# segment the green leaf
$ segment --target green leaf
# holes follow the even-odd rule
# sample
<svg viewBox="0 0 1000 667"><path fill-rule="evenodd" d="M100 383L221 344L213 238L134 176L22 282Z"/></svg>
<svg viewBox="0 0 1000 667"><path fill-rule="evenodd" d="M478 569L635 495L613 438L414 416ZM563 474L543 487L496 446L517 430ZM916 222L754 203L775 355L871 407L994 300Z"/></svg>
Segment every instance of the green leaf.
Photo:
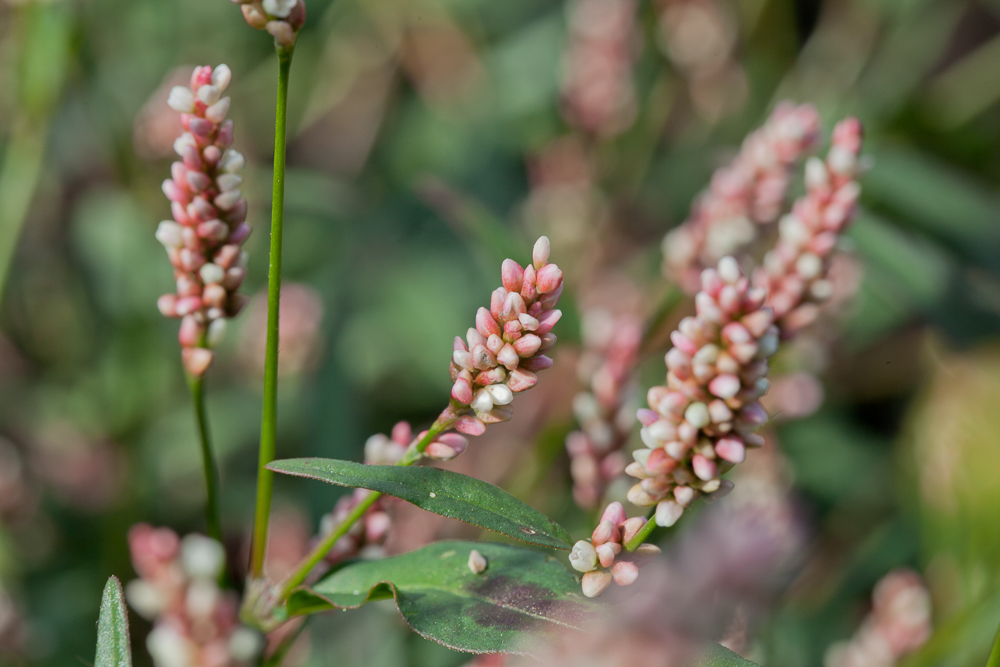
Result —
<svg viewBox="0 0 1000 667"><path fill-rule="evenodd" d="M500 533L524 542L557 549L570 549L572 540L566 530L540 512L532 508L498 487L468 476L434 468L369 465L330 459L307 458L276 461L267 466L276 472L315 479L342 486L368 489L403 499L425 510Z"/></svg>
<svg viewBox="0 0 1000 667"><path fill-rule="evenodd" d="M706 651L700 662L697 663L697 667L759 667L754 663L745 659L728 649L720 645L712 644Z"/></svg>
<svg viewBox="0 0 1000 667"><path fill-rule="evenodd" d="M103 593L98 623L97 646L94 667L131 667L132 662L129 638L129 630L127 612L122 588L118 579L113 576L108 579Z"/></svg>
<svg viewBox="0 0 1000 667"><path fill-rule="evenodd" d="M457 541L441 541L406 554L380 560L355 562L335 571L309 588L298 589L289 600L288 611L292 614L305 614L337 608L356 608L370 601L394 597L398 609L412 629L421 635L454 649L474 653L524 653L526 643L534 637L568 629L580 629L590 614L599 608L583 596L577 579L554 557L528 549L511 545ZM468 566L469 555L474 548L488 561L485 571L475 575Z"/></svg>

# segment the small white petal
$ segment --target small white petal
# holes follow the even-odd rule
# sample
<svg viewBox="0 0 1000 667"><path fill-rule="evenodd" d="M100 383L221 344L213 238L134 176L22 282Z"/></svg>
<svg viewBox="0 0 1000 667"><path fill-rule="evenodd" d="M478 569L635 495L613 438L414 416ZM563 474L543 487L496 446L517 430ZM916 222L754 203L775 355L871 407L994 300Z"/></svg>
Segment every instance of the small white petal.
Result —
<svg viewBox="0 0 1000 667"><path fill-rule="evenodd" d="M198 99L207 105L215 104L219 99L221 95L221 91L215 85L202 85L198 90L196 94Z"/></svg>
<svg viewBox="0 0 1000 667"><path fill-rule="evenodd" d="M219 167L223 172L230 173L235 173L240 171L244 168L246 163L245 158L240 152L232 149L230 149L223 157Z"/></svg>
<svg viewBox="0 0 1000 667"><path fill-rule="evenodd" d="M164 220L159 225L155 235L157 240L167 248L180 248L183 244L182 227L174 221L168 220Z"/></svg>
<svg viewBox="0 0 1000 667"><path fill-rule="evenodd" d="M229 67L225 64L221 64L214 69L211 80L213 85L221 91L225 91L231 81L232 73Z"/></svg>
<svg viewBox="0 0 1000 667"><path fill-rule="evenodd" d="M207 329L206 336L206 344L211 348L217 347L224 339L227 328L227 320L223 318L212 320Z"/></svg>
<svg viewBox="0 0 1000 667"><path fill-rule="evenodd" d="M217 177L216 181L219 188L222 192L226 192L234 190L239 187L243 180L242 177L235 174L225 173Z"/></svg>
<svg viewBox="0 0 1000 667"><path fill-rule="evenodd" d="M480 389L475 395L471 404L470 404L473 409L479 412L488 412L492 410L494 406L493 400L489 392L484 389Z"/></svg>
<svg viewBox="0 0 1000 667"><path fill-rule="evenodd" d="M494 405L506 405L512 402L513 398L513 393L506 385L500 384L495 384L486 387L486 391L489 392L491 398Z"/></svg>
<svg viewBox="0 0 1000 667"><path fill-rule="evenodd" d="M189 88L182 86L176 86L171 89L168 97L167 104L173 109L181 113L190 113L194 110L195 102L195 98L193 93Z"/></svg>

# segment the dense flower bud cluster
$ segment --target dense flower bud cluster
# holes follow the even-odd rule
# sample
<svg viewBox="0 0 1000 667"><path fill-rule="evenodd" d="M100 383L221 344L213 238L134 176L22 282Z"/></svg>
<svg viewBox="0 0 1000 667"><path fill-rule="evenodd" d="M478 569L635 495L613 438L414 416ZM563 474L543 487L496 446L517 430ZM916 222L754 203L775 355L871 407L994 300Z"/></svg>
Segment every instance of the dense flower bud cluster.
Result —
<svg viewBox="0 0 1000 667"><path fill-rule="evenodd" d="M635 55L635 22L637 7L635 0L574 0L568 5L570 30L569 47L565 55L563 90L564 113L570 123L591 133L607 137L619 134L632 124L636 115L636 100L631 78L631 71Z"/></svg>
<svg viewBox="0 0 1000 667"><path fill-rule="evenodd" d="M533 251L533 263L524 268L512 259L504 260L502 267L502 286L493 292L489 309L480 307L476 316L476 326L468 330L466 340L456 336L450 371L452 382L452 410L460 414L453 425L457 430L468 435L482 435L487 424L508 421L512 415L511 403L515 394L531 388L538 382L536 372L550 367L553 361L543 353L555 344L556 336L550 332L563 313L555 308L563 289L561 270L554 264L548 264L550 248L548 237L538 238Z"/></svg>
<svg viewBox="0 0 1000 667"><path fill-rule="evenodd" d="M646 519L639 517L628 519L621 502L612 502L605 510L597 527L593 532L590 541L580 540L574 546L569 557L571 566L584 574L582 578L582 591L588 597L597 597L613 582L621 586L627 586L637 581L639 565L644 559L659 553L660 549L654 545L643 543L633 554L623 553L624 546L646 523Z"/></svg>
<svg viewBox="0 0 1000 667"><path fill-rule="evenodd" d="M566 447L571 459L574 498L581 507L593 508L600 502L608 483L625 469L626 459L622 450L634 425L634 406L629 399L634 392L634 371L642 338L641 325L633 315L615 316L601 309L594 309L584 314L583 338L584 350L578 365L579 374L590 389L574 397L573 409L581 428L567 435Z"/></svg>
<svg viewBox="0 0 1000 667"><path fill-rule="evenodd" d="M129 582L125 589L126 598L136 613L153 622L153 628L147 638L147 646L156 667L233 667L254 662L263 647L263 637L238 623L238 602L234 594L220 589L217 583L224 566L224 551L222 545L207 537L191 534L182 540L170 529L138 524L129 530L128 539L133 565L140 578Z"/></svg>
<svg viewBox="0 0 1000 667"><path fill-rule="evenodd" d="M857 118L847 118L836 125L826 159L812 158L807 162L805 180L807 192L780 221L778 241L754 274L754 285L768 290L768 304L772 309L783 336L787 337L816 319L819 313L819 304L833 296L834 286L828 276L831 255L836 247L839 236L853 219L860 190L856 177L859 173L862 127Z"/></svg>
<svg viewBox="0 0 1000 667"><path fill-rule="evenodd" d="M254 29L265 30L271 34L277 43L286 48L294 46L299 31L305 23L306 15L305 0L230 0L236 4L240 4L245 21Z"/></svg>
<svg viewBox="0 0 1000 667"><path fill-rule="evenodd" d="M770 309L764 305L766 291L751 286L732 257L720 261L717 269L706 269L702 274L702 291L695 296L697 316L684 318L671 336L674 347L666 354L667 386L653 386L646 395L650 409L640 409L641 437L646 447L633 453L635 461L626 468L627 473L642 480L631 488L627 498L638 506L656 506L656 523L661 526L672 526L699 495L725 493L730 485L719 476L745 459L747 447L759 447L764 441L754 432L767 418L758 400L767 390L768 358L777 350L778 334Z"/></svg>
<svg viewBox="0 0 1000 667"><path fill-rule="evenodd" d="M161 222L155 236L165 247L174 270L177 292L161 296L157 306L165 316L182 318L179 335L185 367L194 376L202 375L214 359L210 349L220 341L225 332L226 318L236 315L247 301L246 297L236 292L246 276L246 253L240 249L252 230L246 223L247 205L239 189L242 179L237 174L245 165L244 156L230 148L233 140L233 121L225 119L231 98L221 96L230 83L231 71L225 64L214 68L205 66L194 68L190 87L178 86L171 90L167 104L180 113L184 132L173 145L182 159L172 164L172 178L163 182L163 191L171 202L173 220Z"/></svg>
<svg viewBox="0 0 1000 667"><path fill-rule="evenodd" d="M690 293L697 292L701 270L714 265L721 257L734 253L757 238L758 225L773 222L781 211L790 180L792 167L818 140L820 118L811 104L798 106L785 102L778 105L765 125L747 137L739 153L730 164L719 169L713 176L709 189L695 201L689 219L666 235L663 241L664 271Z"/></svg>
<svg viewBox="0 0 1000 667"><path fill-rule="evenodd" d="M891 667L899 663L902 658L920 648L929 638L931 631L931 601L929 593L920 576L909 570L896 570L883 577L877 584L873 593L873 607L871 613L851 640L838 643L830 647L825 657L825 667Z"/></svg>

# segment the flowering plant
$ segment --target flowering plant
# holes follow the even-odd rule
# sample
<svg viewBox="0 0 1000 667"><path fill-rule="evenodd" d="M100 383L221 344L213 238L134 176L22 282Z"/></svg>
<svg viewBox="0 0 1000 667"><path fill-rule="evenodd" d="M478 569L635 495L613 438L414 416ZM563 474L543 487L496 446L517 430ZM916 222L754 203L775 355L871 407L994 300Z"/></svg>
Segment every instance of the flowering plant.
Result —
<svg viewBox="0 0 1000 667"><path fill-rule="evenodd" d="M174 270L175 289L157 302L162 315L180 319L181 358L190 383L201 440L207 493L205 538L139 524L127 536L138 577L124 588L124 599L154 625L147 644L157 666L279 664L297 635L291 630L300 618L391 596L412 629L447 646L472 653L523 653L538 638L581 629L604 607L594 600L612 585L633 585L661 549L650 541L655 529L672 527L698 499L717 500L734 486L725 475L765 442L756 432L769 418L760 401L768 389L769 360L781 344L815 320L832 291L831 258L853 214L859 191L861 125L853 118L836 125L827 158L805 162L805 194L782 216L796 163L820 142L819 116L810 105L781 104L695 203L690 219L664 239L667 275L693 297L694 314L679 320L666 353L666 381L646 391L647 406L632 412L627 394L636 384L635 372L655 324L630 316L609 319L610 334L588 351L594 357L587 392L576 402L582 428L569 436L576 500L585 508L598 507L621 472L634 479L623 498L608 502L589 538L574 541L567 529L509 493L475 477L424 464L455 460L491 425L513 420L516 397L538 385L541 372L551 368L565 280L548 237L540 235L523 265L510 257L500 263L499 285L474 315L464 336L455 336L447 366L452 388L438 417L423 431L405 422L366 441L364 463L316 458L275 460L286 120L289 74L298 33L305 23L304 0L236 0L248 24L273 35L279 63L263 405L255 514L248 570L241 595L225 565L216 473L203 387L228 320L238 315L247 299L237 291L247 275L248 206L240 190L245 157L232 148L234 129L227 90L234 74L226 65L196 67L188 85L172 88L167 105L179 114L184 131L173 146L179 158L163 186L173 216L155 231ZM272 489L276 472L355 489L336 504L299 560L277 577L266 572ZM460 541L435 542L401 555L383 558L397 500L501 535L521 544ZM112 580L106 588L99 631L98 664L127 664L130 655L120 586ZM594 114L577 114L580 125L599 135L618 125L585 120ZM705 664L737 659L716 649ZM754 246L771 242L775 242L758 263ZM642 445L625 454L634 431ZM581 95L570 95L568 106L583 104ZM555 559L538 548L567 552ZM641 513L630 519L624 501Z"/></svg>

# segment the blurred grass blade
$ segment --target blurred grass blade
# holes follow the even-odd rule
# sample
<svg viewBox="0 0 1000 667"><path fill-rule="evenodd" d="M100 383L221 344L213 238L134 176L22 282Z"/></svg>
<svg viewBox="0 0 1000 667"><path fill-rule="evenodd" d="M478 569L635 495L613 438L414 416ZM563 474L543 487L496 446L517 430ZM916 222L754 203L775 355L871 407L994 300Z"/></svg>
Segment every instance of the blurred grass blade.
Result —
<svg viewBox="0 0 1000 667"><path fill-rule="evenodd" d="M535 636L582 628L589 614L599 609L582 595L578 581L556 558L528 549L502 544L456 541L441 541L406 554L380 560L356 562L339 569L307 589L301 589L289 599L288 610L291 614L313 613L334 608L356 608L370 601L393 598L405 621L419 634L455 650L477 653L522 653L528 650L526 644ZM468 566L469 555L474 548L486 559L487 569L477 575Z"/></svg>
<svg viewBox="0 0 1000 667"><path fill-rule="evenodd" d="M127 610L121 585L118 579L112 575L107 581L102 598L98 623L97 648L94 666L99 667L131 667L132 662L129 638Z"/></svg>
<svg viewBox="0 0 1000 667"><path fill-rule="evenodd" d="M557 549L570 549L572 539L566 530L540 512L522 502L502 489L478 479L449 471L433 468L369 465L330 459L307 458L276 461L268 466L272 471L314 479L342 486L368 489L403 499L427 511L494 531L524 542Z"/></svg>

